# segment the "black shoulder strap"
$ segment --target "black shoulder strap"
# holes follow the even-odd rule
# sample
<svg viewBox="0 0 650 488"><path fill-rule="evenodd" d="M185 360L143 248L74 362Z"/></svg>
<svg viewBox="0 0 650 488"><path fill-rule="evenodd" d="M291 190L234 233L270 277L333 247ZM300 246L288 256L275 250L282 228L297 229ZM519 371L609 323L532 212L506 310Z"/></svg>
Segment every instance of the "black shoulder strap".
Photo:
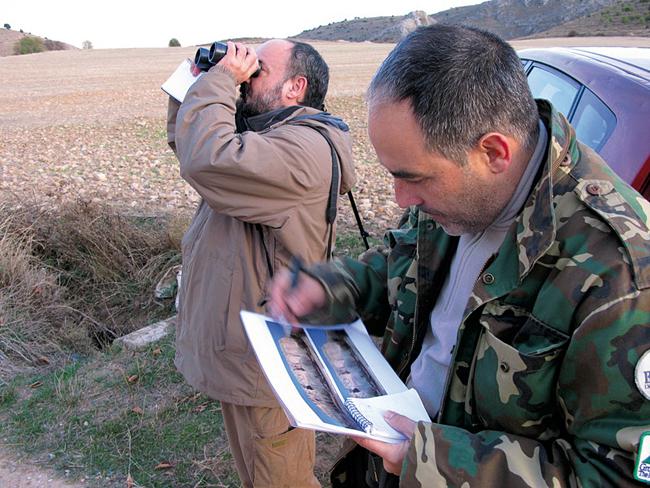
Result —
<svg viewBox="0 0 650 488"><path fill-rule="evenodd" d="M324 128L311 125L307 125L321 134L327 142L331 150L332 174L326 211L326 221L329 227L327 251L326 255L328 260L332 258L333 225L335 221L337 213L337 201L339 189L340 173L340 159L335 147L331 139ZM348 195L358 228L366 249L369 249L369 244L367 239L370 235L364 228L351 190ZM273 277L274 272L272 263L266 243L263 229L260 224L256 224L263 247L268 268L269 276Z"/></svg>
<svg viewBox="0 0 650 488"><path fill-rule="evenodd" d="M331 245L333 226L337 212L337 197L339 188L340 170L340 159L333 143L326 130L320 127L310 126L321 134L326 140L331 149L332 159L332 176L326 213L327 222L330 226L330 232L328 248L328 260L331 256ZM348 191L348 195L358 228L366 249L370 249L367 239L369 235L365 230L362 223L360 215L353 197L352 191Z"/></svg>
<svg viewBox="0 0 650 488"><path fill-rule="evenodd" d="M327 250L327 260L331 259L332 251L333 229L333 225L335 221L337 213L337 202L340 178L340 159L332 141L324 128L313 126L309 126L321 134L327 142L331 151L332 171L332 175L329 192L328 201L326 209L326 221L329 227L328 243Z"/></svg>

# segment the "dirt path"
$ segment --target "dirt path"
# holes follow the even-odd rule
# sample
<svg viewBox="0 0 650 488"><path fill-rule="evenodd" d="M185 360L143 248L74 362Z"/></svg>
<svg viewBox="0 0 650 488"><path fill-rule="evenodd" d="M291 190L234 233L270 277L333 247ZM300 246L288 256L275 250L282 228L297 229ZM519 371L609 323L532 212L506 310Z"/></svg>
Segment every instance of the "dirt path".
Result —
<svg viewBox="0 0 650 488"><path fill-rule="evenodd" d="M83 483L70 483L63 480L52 471L41 467L30 462L25 462L0 446L0 487L23 488L80 488L86 485Z"/></svg>

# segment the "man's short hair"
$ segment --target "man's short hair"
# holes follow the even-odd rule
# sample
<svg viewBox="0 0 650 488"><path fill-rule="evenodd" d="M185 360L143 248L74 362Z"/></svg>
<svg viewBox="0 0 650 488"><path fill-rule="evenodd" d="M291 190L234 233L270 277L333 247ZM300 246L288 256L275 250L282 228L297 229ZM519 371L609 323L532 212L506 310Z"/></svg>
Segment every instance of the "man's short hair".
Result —
<svg viewBox="0 0 650 488"><path fill-rule="evenodd" d="M368 92L368 101L372 103L409 101L415 117L424 135L427 148L461 164L465 162L467 153L485 133L496 131L513 137L529 149L534 147L538 136L538 111L528 85L521 61L512 47L494 34L470 27L437 24L417 29L399 42L382 64L372 80Z"/></svg>
<svg viewBox="0 0 650 488"><path fill-rule="evenodd" d="M291 40L293 45L287 69L286 80L298 76L305 76L307 80L307 88L304 99L299 104L315 108L323 110L325 97L327 93L329 80L329 71L328 66L317 50L307 43Z"/></svg>

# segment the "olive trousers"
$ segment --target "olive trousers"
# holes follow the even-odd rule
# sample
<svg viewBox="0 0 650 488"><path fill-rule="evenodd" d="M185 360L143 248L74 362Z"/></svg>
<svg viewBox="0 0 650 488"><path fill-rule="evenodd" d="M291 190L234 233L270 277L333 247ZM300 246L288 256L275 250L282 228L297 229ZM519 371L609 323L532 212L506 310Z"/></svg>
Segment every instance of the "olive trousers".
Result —
<svg viewBox="0 0 650 488"><path fill-rule="evenodd" d="M221 402L224 423L233 459L243 487L248 488L302 488L321 487L313 472L315 461L315 435L313 431L291 427L286 416L281 408L273 408L244 406Z"/></svg>

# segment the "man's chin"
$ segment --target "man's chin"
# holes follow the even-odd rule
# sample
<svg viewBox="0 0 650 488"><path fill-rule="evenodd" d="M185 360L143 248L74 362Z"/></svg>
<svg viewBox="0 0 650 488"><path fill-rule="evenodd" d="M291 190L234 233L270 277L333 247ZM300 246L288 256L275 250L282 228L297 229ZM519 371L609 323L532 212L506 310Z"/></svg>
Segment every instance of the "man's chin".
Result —
<svg viewBox="0 0 650 488"><path fill-rule="evenodd" d="M458 236L474 232L467 223L451 222L446 218L434 212L429 211L425 208L420 207L420 210L426 212L448 235L453 236Z"/></svg>

